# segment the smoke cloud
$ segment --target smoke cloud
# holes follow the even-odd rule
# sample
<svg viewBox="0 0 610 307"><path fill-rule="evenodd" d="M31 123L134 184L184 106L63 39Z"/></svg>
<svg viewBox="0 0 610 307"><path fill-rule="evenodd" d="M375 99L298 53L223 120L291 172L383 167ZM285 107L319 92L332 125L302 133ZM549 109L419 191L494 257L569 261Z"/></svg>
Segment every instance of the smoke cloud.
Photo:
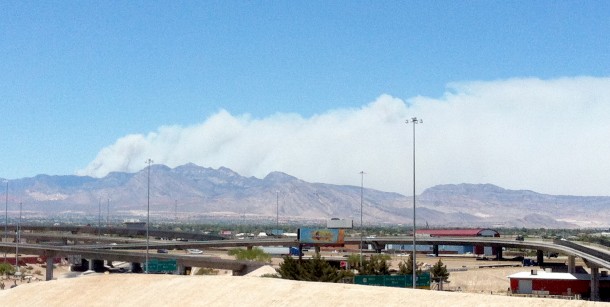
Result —
<svg viewBox="0 0 610 307"><path fill-rule="evenodd" d="M157 163L174 167L190 162L207 167L228 167L245 176L263 177L273 171L281 171L307 181L360 186L360 170L365 172L364 187L412 195L413 180L413 125L404 122L412 117L422 118L423 123L415 125L416 173L417 193L437 184L456 183L490 183L511 189L527 189L549 194L610 195L610 141L610 82L609 78L578 77L547 80L534 78L452 83L441 98L415 97L405 100L385 94L361 108L331 110L308 118L297 114L277 113L264 118L254 118L248 114L236 115L220 110L199 124L190 126L163 126L145 135L137 134L125 136L100 151L95 159L77 174L101 177L113 171L136 172L145 167L144 160L151 158Z"/></svg>

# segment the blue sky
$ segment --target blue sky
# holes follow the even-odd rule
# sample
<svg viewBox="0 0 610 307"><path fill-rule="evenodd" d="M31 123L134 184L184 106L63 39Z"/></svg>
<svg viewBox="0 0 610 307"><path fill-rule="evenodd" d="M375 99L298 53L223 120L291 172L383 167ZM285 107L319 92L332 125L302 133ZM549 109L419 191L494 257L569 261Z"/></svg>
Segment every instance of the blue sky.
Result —
<svg viewBox="0 0 610 307"><path fill-rule="evenodd" d="M299 3L288 1L128 1L7 1L0 3L0 115L0 178L13 179L41 174L84 174L102 176L108 171L136 171L144 166L145 157L172 166L191 162L210 167L228 166L243 174L261 177L273 170L283 171L308 181L358 185L360 169L369 172L371 187L408 193L411 143L404 118L427 115L426 125L419 128L437 142L422 143L422 189L440 183L481 182L558 194L610 195L607 188L610 179L594 158L607 153L605 147L591 150L591 155L575 156L548 148L550 154L559 156L547 169L557 169L557 164L581 158L589 163L543 179L533 175L548 172L535 157L542 151L533 146L555 138L566 139L592 131L602 141L604 122L587 119L605 113L610 97L605 90L610 68L610 4L605 1L310 1ZM516 155L493 151L497 159L480 158L468 168L454 168L453 151L464 150L464 160L473 157L458 143L470 140L476 131L506 131L502 123L515 122L534 111L558 115L534 117L531 129L551 133L555 121L565 115L561 110L579 105L556 134L517 134L495 148L532 147L516 162L531 162L532 175L498 172L497 165ZM372 132L369 139L353 140L356 145L336 143L336 139L323 140L329 130L345 132L334 137L367 136L366 131L394 131L370 126L378 109L397 111L393 116L382 118L400 123L389 142L405 141L394 149ZM590 180L599 186L571 182L563 177L591 171ZM502 141L504 135L482 136L469 150ZM453 98L460 97L490 97L480 108L469 109L473 105ZM425 152L438 151L454 141L456 147L446 148L448 155L426 162ZM570 90L562 98L580 97L574 102L558 103L552 86ZM527 110L529 98L558 105ZM454 117L435 123L446 110L455 103ZM300 138L313 145L299 144L310 151L298 150L290 142ZM503 105L498 97L529 97ZM550 86L547 94L537 98L527 94ZM465 131L450 141L442 139L456 129ZM477 118L490 125L467 130ZM522 114L510 111L517 103L526 109ZM319 159L328 159L326 167L318 168ZM505 90L516 83L519 94ZM257 129L246 139L244 130ZM498 114L500 121L487 121ZM444 171L431 171L444 164ZM388 150L396 151L390 156L384 156ZM447 120L463 124L456 127ZM303 159L304 154L317 160Z"/></svg>

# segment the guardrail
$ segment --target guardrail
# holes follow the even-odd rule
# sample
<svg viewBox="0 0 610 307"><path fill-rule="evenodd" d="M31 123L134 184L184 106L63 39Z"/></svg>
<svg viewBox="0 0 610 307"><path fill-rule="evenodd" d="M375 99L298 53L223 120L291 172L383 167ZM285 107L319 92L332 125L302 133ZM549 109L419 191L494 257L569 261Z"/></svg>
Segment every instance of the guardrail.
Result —
<svg viewBox="0 0 610 307"><path fill-rule="evenodd" d="M598 250L587 247L567 240L555 239L553 241L554 245L555 244L571 248L578 251L585 253L603 260L606 261L610 262L610 255L609 255Z"/></svg>

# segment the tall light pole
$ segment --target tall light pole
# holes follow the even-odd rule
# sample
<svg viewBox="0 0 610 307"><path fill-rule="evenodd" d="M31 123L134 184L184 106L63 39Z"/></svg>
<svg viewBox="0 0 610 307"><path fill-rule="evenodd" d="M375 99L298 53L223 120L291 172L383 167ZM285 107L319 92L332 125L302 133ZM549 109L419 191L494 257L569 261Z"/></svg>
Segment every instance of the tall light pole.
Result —
<svg viewBox="0 0 610 307"><path fill-rule="evenodd" d="M412 261L412 277L413 289L416 289L416 271L417 267L416 260L416 193L415 182L416 184L415 177L415 125L419 123L424 123L420 118L418 121L417 117L413 117L410 122L406 119L406 123L413 123L413 238Z"/></svg>
<svg viewBox="0 0 610 307"><path fill-rule="evenodd" d="M101 197L99 197L98 202L98 237L101 237Z"/></svg>
<svg viewBox="0 0 610 307"><path fill-rule="evenodd" d="M17 233L16 238L17 236L16 245L16 251L15 255L17 272L21 273L20 272L19 261L19 249L20 237L20 233L22 214L22 204L20 201L19 208L19 218L17 226Z"/></svg>
<svg viewBox="0 0 610 307"><path fill-rule="evenodd" d="M360 204L360 255L359 260L360 270L362 269L363 253L363 202L363 180L365 172L361 171L360 173L361 175Z"/></svg>
<svg viewBox="0 0 610 307"><path fill-rule="evenodd" d="M7 228L8 222L8 180L6 180L6 192L5 211L5 217L4 242L8 241L7 240L8 232ZM6 264L7 260L7 253L5 249L4 257L4 261Z"/></svg>
<svg viewBox="0 0 610 307"><path fill-rule="evenodd" d="M106 224L108 228L109 226L109 221L110 207L109 209L110 202L110 198L108 198L107 201L107 213Z"/></svg>
<svg viewBox="0 0 610 307"><path fill-rule="evenodd" d="M276 191L276 232L279 237L279 191Z"/></svg>
<svg viewBox="0 0 610 307"><path fill-rule="evenodd" d="M149 236L150 214L150 171L151 165L154 161L150 158L146 160L146 162L148 164L148 168L147 173L148 171L147 182L147 213L146 234L146 263L145 270L146 274L148 274L149 269L148 271L149 265L148 267L149 259Z"/></svg>

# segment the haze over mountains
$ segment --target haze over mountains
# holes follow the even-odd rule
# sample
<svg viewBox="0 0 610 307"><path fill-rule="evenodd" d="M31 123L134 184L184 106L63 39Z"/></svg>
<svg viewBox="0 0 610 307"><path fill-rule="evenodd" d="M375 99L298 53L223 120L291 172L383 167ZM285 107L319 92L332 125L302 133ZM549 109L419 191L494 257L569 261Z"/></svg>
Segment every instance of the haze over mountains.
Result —
<svg viewBox="0 0 610 307"><path fill-rule="evenodd" d="M281 222L321 221L330 217L353 218L355 226L360 224L360 187L307 182L281 172L272 172L264 178L244 177L227 168L212 169L190 164L172 168L162 165L153 165L150 170L150 207L152 220L190 217L217 220L264 220L275 221L277 213ZM417 196L417 222L419 226L441 227L537 227L553 228L608 227L610 197L554 196L523 190L508 190L489 184L436 185ZM103 216L109 208L111 217L145 216L147 206L148 168L135 173L112 173L102 178L69 175L63 176L42 175L9 181L8 208L11 217L18 213L18 203L23 202L24 216L82 216L97 217L101 207ZM412 224L412 197L365 188L363 194L363 219L365 225L378 224ZM2 193L2 201L6 194Z"/></svg>

